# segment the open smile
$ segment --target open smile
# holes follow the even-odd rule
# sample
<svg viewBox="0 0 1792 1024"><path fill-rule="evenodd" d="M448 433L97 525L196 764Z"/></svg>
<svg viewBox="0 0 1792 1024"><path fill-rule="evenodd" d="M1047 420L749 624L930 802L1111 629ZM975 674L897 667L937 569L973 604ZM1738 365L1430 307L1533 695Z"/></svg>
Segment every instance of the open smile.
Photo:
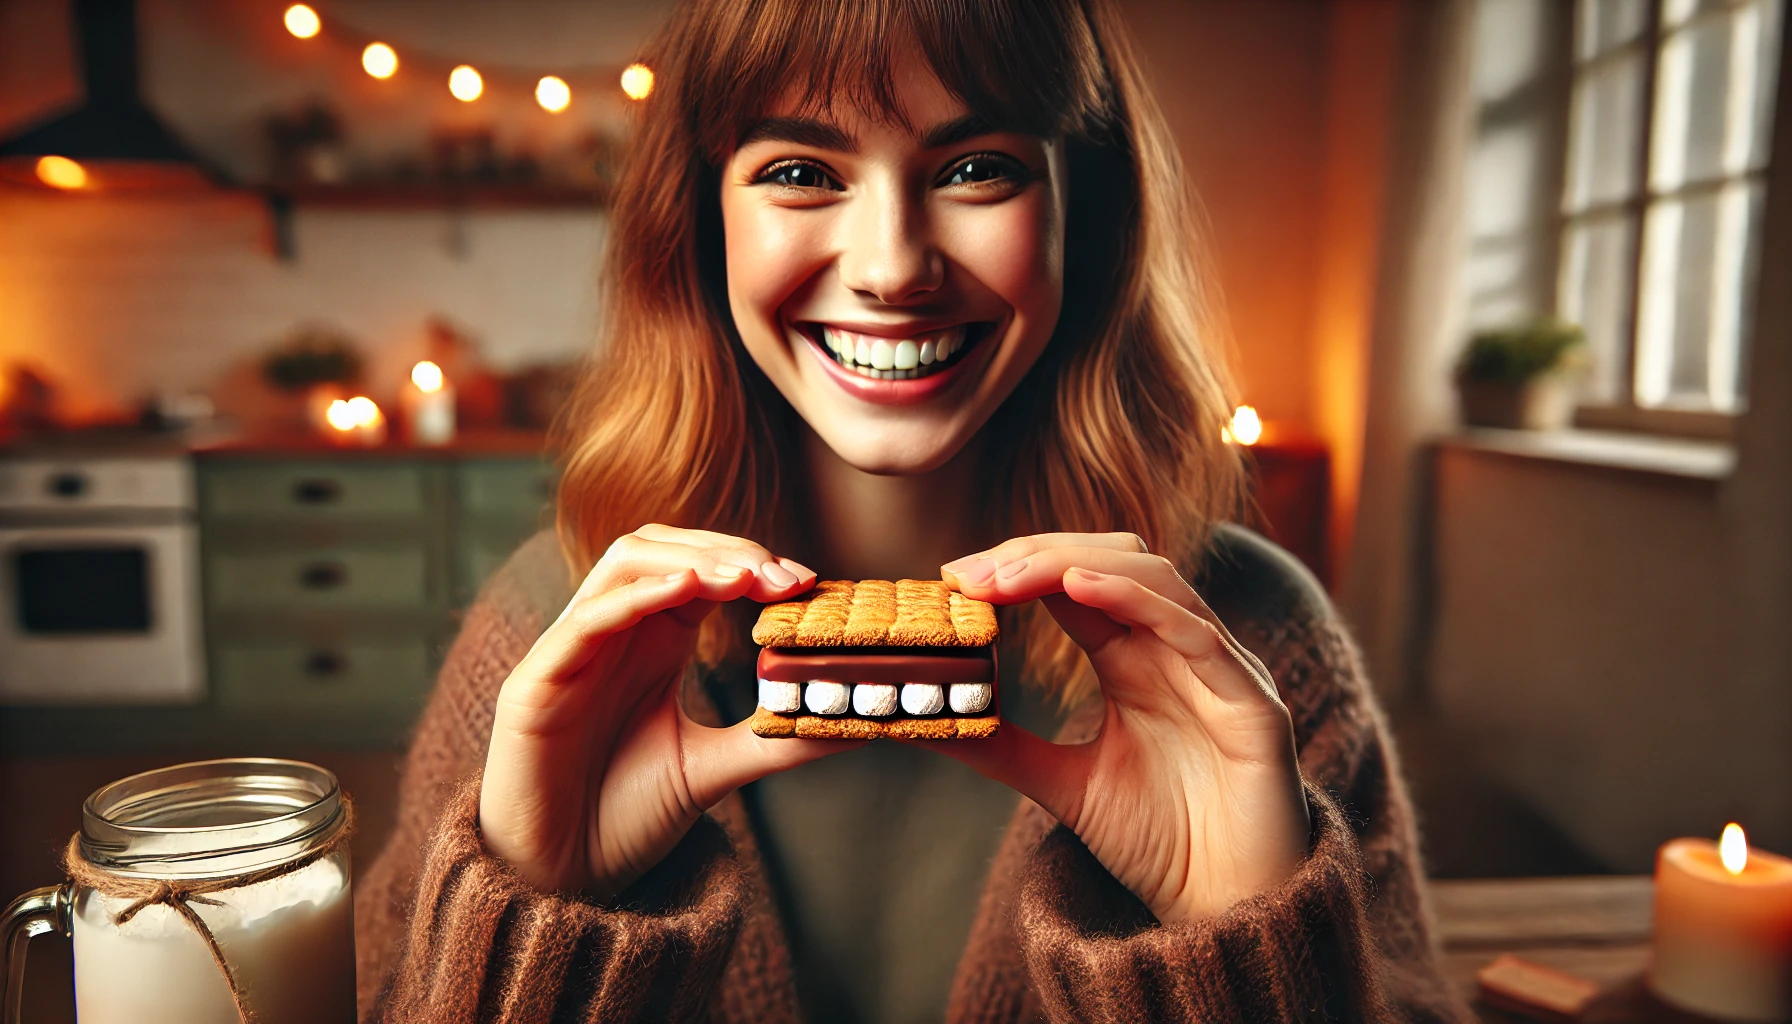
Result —
<svg viewBox="0 0 1792 1024"><path fill-rule="evenodd" d="M876 327L877 333L810 321L797 326L797 332L807 340L810 351L835 383L857 398L880 405L906 405L926 401L951 386L971 356L986 347L980 343L997 331L995 322L970 322L941 327L916 323L912 328Z"/></svg>

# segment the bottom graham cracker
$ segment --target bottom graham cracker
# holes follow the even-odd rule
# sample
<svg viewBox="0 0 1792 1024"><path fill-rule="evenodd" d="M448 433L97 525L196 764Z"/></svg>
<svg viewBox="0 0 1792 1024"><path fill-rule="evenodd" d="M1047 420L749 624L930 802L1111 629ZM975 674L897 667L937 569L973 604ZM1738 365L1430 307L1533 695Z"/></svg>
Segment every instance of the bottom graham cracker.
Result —
<svg viewBox="0 0 1792 1024"><path fill-rule="evenodd" d="M899 718L883 720L803 714L787 715L757 708L749 721L751 730L758 736L769 738L866 739L890 738L927 740L982 739L994 735L999 729L999 716L994 713L962 717Z"/></svg>

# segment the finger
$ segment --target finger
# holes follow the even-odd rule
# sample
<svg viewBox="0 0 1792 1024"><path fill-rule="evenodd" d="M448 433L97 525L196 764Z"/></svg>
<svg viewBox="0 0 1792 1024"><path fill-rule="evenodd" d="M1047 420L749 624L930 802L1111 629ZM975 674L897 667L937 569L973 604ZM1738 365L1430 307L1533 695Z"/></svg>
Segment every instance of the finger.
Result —
<svg viewBox="0 0 1792 1024"><path fill-rule="evenodd" d="M981 582L962 581L959 589L968 596L998 604L1018 604L1061 591L1064 572L1075 567L1088 568L1102 573L1129 577L1191 612L1201 604L1194 591L1169 560L1157 555L1086 546L1066 546L1050 548L1002 564L988 579Z"/></svg>
<svg viewBox="0 0 1792 1024"><path fill-rule="evenodd" d="M764 738L753 733L747 721L725 728L710 727L696 722L681 712L680 739L684 773L693 806L707 810L735 789L771 774L784 771L818 759L862 746L865 741L850 741L792 738Z"/></svg>
<svg viewBox="0 0 1792 1024"><path fill-rule="evenodd" d="M1080 744L1056 744L1004 719L994 735L980 740L903 740L960 761L984 776L1001 783L1031 799L1059 820L1074 826L1095 760L1096 741Z"/></svg>
<svg viewBox="0 0 1792 1024"><path fill-rule="evenodd" d="M699 548L751 552L760 559L755 566L771 561L789 570L799 577L806 577L805 586L816 577L816 573L793 559L772 555L768 550L757 544L739 537L713 531L672 527L661 524L648 524L636 532L649 539L685 544Z"/></svg>
<svg viewBox="0 0 1792 1024"><path fill-rule="evenodd" d="M1053 547L1095 547L1118 551L1145 553L1148 549L1144 540L1138 534L1117 532L1113 533L1046 533L1011 539L984 551L964 556L942 566L942 578L951 585L968 574L980 580L992 575L1001 565Z"/></svg>
<svg viewBox="0 0 1792 1024"><path fill-rule="evenodd" d="M1125 576L1104 574L1084 569L1070 569L1063 577L1064 593L1079 604L1102 611L1117 622L1139 629L1146 629L1187 662L1204 685L1217 696L1230 702L1257 701L1266 696L1275 701L1274 689L1240 653L1220 628ZM1086 649L1098 674L1103 676L1121 666L1104 665L1113 645Z"/></svg>
<svg viewBox="0 0 1792 1024"><path fill-rule="evenodd" d="M746 580L746 584L715 600L730 600L744 596L763 602L788 599L806 588L800 577L772 560L764 549L745 541L734 547L698 547L686 544L648 539L637 532L617 539L603 555L574 595L574 603L643 577L664 575L689 567L707 580L725 582Z"/></svg>

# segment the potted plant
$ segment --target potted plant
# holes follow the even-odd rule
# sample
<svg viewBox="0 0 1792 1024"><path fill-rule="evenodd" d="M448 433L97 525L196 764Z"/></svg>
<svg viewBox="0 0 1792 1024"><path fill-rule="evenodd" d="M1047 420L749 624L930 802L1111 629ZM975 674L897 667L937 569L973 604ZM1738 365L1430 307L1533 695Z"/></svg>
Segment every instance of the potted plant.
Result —
<svg viewBox="0 0 1792 1024"><path fill-rule="evenodd" d="M1571 421L1580 374L1586 363L1585 333L1579 326L1547 317L1476 333L1457 364L1455 374L1464 420L1468 425L1533 430L1560 429Z"/></svg>
<svg viewBox="0 0 1792 1024"><path fill-rule="evenodd" d="M297 329L277 348L265 356L261 364L262 378L277 391L301 398L306 422L312 430L324 431L326 410L334 399L349 397L344 390L359 382L363 361L353 341L344 331L324 325L308 324Z"/></svg>

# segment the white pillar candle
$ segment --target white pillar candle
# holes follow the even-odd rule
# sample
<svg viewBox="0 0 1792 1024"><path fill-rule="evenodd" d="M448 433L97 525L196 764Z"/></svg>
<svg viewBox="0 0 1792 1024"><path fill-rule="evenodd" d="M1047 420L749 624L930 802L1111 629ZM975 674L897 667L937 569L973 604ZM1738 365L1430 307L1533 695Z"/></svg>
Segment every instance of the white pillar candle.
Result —
<svg viewBox="0 0 1792 1024"><path fill-rule="evenodd" d="M1700 838L1673 839L1658 851L1655 885L1654 955L1649 987L1666 1002L1700 1014L1730 1020L1772 1022L1792 1020L1792 860L1762 850L1749 850L1740 827L1727 827L1723 844Z"/></svg>
<svg viewBox="0 0 1792 1024"><path fill-rule="evenodd" d="M424 361L413 367L410 386L403 389L403 400L410 440L416 445L438 446L450 443L454 438L456 427L454 389L434 362Z"/></svg>

